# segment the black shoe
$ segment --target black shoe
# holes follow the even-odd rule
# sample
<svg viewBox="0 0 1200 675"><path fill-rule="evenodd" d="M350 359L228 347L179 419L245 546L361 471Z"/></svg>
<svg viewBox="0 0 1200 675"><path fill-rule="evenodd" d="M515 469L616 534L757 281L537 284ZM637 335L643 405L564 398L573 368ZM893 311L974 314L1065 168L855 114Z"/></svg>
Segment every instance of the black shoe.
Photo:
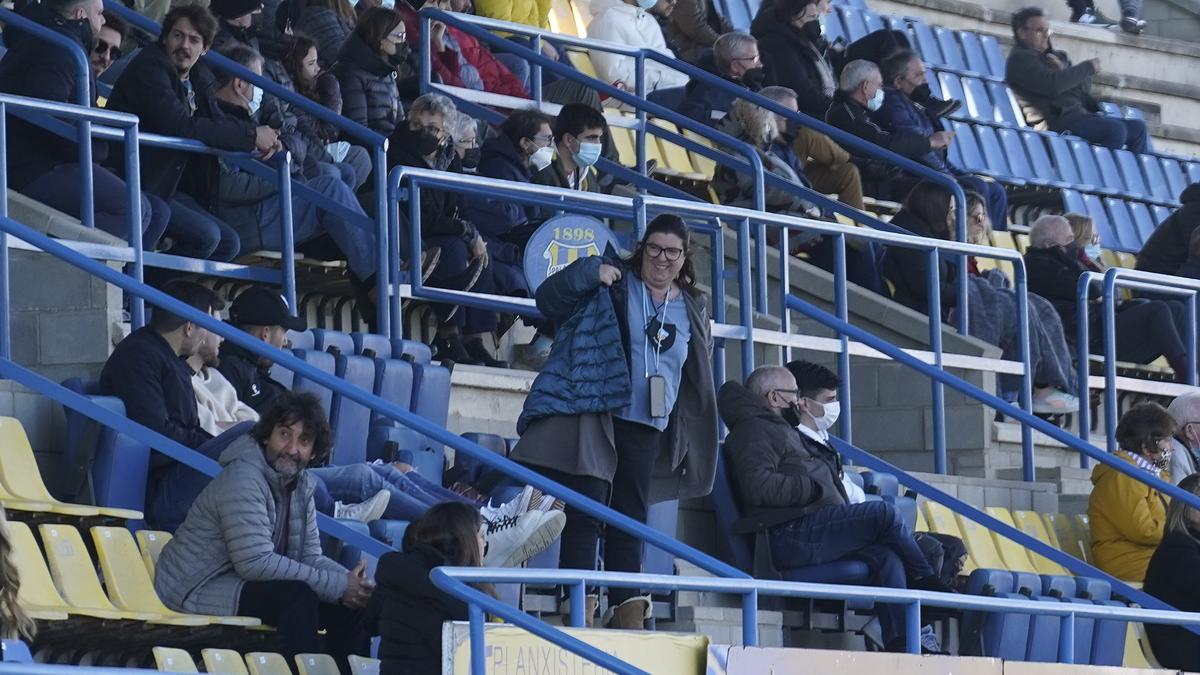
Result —
<svg viewBox="0 0 1200 675"><path fill-rule="evenodd" d="M945 117L955 112L962 106L962 102L956 99L951 99L943 101L939 99L931 97L924 105L928 114L932 117L937 118Z"/></svg>
<svg viewBox="0 0 1200 675"><path fill-rule="evenodd" d="M472 365L482 365L482 363L472 358L466 349L460 335L451 335L453 336L435 338L431 346L434 352L433 358L440 361L451 361L457 364Z"/></svg>
<svg viewBox="0 0 1200 675"><path fill-rule="evenodd" d="M427 281L439 263L442 252L442 248L434 246L427 248L422 251L422 270L421 275L422 283Z"/></svg>
<svg viewBox="0 0 1200 675"><path fill-rule="evenodd" d="M469 262L468 267L461 272L446 279L439 283L437 287L453 290L468 291L472 289L478 281L484 268L483 262L480 258ZM457 313L462 305L450 303L445 303L440 306L444 308L444 313L439 312L443 324L448 323Z"/></svg>
<svg viewBox="0 0 1200 675"><path fill-rule="evenodd" d="M1125 16L1120 23L1121 29L1125 32L1130 34L1137 35L1141 33L1147 25L1146 21L1133 16Z"/></svg>
<svg viewBox="0 0 1200 675"><path fill-rule="evenodd" d="M496 368L509 368L509 364L505 361L494 358L488 351L484 345L481 339L476 338L462 342L468 356L478 364Z"/></svg>
<svg viewBox="0 0 1200 675"><path fill-rule="evenodd" d="M1072 13L1071 22L1076 23L1101 27L1108 27L1115 26L1118 22L1111 19L1104 15L1093 7L1076 8Z"/></svg>
<svg viewBox="0 0 1200 675"><path fill-rule="evenodd" d="M959 593L956 589L951 586L946 584L939 578L935 575L914 579L909 585L909 589L916 590L946 593Z"/></svg>

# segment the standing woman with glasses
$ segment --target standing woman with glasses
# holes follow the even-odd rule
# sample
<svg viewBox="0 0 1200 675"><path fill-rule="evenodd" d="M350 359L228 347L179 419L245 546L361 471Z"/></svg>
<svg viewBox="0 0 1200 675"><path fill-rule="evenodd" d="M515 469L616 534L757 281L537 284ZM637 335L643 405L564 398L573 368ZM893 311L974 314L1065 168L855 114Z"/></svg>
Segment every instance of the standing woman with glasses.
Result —
<svg viewBox="0 0 1200 675"><path fill-rule="evenodd" d="M681 217L663 214L653 219L632 255L625 259L595 256L580 259L542 283L535 294L539 310L559 327L551 351L529 394L517 426L521 438L510 456L556 481L643 524L651 503L702 496L711 492L715 469L718 433L707 297L697 289L688 229ZM604 570L640 572L643 546L639 539L567 505L559 564L561 568L596 570L597 543L604 532ZM635 589L610 588L607 626L639 630L650 613L650 599ZM591 626L598 596L587 596L585 624Z"/></svg>

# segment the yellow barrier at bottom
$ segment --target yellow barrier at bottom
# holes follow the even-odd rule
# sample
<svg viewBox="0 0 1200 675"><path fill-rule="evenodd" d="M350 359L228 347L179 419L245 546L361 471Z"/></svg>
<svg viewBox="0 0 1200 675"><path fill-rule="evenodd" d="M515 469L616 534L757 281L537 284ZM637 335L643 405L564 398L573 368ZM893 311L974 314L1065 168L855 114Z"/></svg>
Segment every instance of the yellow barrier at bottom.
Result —
<svg viewBox="0 0 1200 675"><path fill-rule="evenodd" d="M708 675L853 675L1176 675L1178 671L1153 669L1018 662L989 658L858 652L833 650L766 648L714 645L709 649Z"/></svg>

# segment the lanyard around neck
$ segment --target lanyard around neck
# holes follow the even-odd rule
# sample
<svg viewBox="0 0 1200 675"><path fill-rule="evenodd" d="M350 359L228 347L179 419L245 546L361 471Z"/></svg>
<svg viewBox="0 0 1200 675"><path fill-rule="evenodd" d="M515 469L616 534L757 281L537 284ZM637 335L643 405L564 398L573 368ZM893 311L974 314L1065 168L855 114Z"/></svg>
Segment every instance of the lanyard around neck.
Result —
<svg viewBox="0 0 1200 675"><path fill-rule="evenodd" d="M654 374L658 374L662 340L665 330L664 326L668 307L671 300L671 288L668 287L665 300L661 307L654 307L654 313L647 319L652 322L658 318L658 312L662 311L662 317L659 321L659 327L654 340ZM649 358L650 350L650 338L644 329L642 338L647 342L643 353L645 378L649 378L651 374ZM647 315L649 306L653 306L653 302L649 299L645 282L641 282L643 315Z"/></svg>

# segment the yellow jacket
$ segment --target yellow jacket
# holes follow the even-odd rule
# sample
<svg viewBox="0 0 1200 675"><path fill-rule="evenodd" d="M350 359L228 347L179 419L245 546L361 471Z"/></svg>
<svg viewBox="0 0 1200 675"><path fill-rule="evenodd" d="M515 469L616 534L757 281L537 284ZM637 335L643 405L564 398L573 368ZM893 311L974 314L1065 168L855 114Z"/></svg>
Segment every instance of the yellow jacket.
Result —
<svg viewBox="0 0 1200 675"><path fill-rule="evenodd" d="M1094 468L1092 476L1093 490L1089 498L1088 512L1092 541L1092 552L1094 565L1124 581L1142 582L1149 562L1163 535L1165 521L1166 499L1162 494L1147 485L1100 463ZM1123 452L1115 455L1136 466L1134 461ZM1173 482L1165 470L1159 477L1169 483Z"/></svg>
<svg viewBox="0 0 1200 675"><path fill-rule="evenodd" d="M549 16L552 5L552 0L474 0L475 14L482 16L548 30L549 26Z"/></svg>

